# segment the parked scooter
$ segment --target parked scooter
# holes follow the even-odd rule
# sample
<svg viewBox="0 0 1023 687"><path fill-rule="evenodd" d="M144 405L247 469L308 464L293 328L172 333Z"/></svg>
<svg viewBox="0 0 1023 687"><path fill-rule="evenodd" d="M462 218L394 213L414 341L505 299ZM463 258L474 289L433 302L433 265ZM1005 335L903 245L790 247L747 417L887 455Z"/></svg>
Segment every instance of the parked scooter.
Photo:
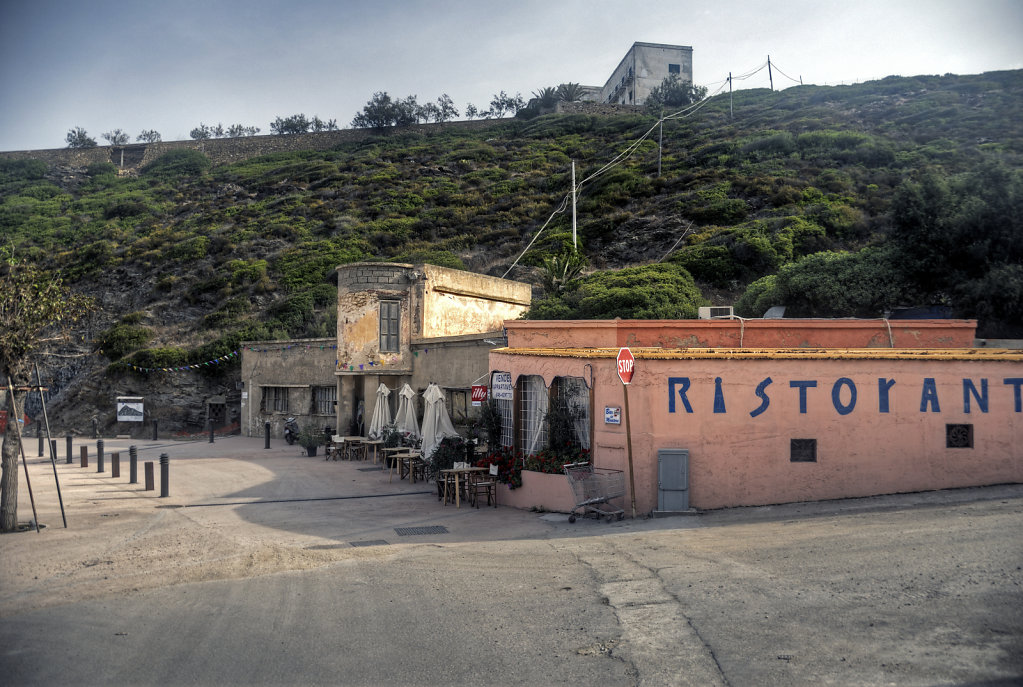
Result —
<svg viewBox="0 0 1023 687"><path fill-rule="evenodd" d="M292 445L295 441L299 432L296 419L293 417L288 417L285 422L284 429L284 438L288 445Z"/></svg>

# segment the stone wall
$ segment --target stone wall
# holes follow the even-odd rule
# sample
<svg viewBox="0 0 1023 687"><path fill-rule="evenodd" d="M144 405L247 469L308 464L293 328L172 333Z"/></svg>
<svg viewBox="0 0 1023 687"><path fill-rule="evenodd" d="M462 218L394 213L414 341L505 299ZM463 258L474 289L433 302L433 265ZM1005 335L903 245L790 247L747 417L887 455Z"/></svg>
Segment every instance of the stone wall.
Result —
<svg viewBox="0 0 1023 687"><path fill-rule="evenodd" d="M644 113L646 109L641 106L627 105L612 103L584 102L559 102L556 107L556 112L560 114L583 114L605 116L617 116L631 114Z"/></svg>
<svg viewBox="0 0 1023 687"><path fill-rule="evenodd" d="M69 148L0 152L0 157L10 159L40 159L51 165L85 166L96 162L110 162L120 166L122 149L124 153L124 169L133 169L146 165L161 155L172 150L184 149L199 150L209 157L214 164L228 164L267 154L311 150L329 150L341 144L362 141L382 136L410 135L425 135L446 129L471 130L486 129L508 120L497 119L424 124L380 130L370 129L345 129L334 131L287 135L268 135L234 138L211 139L203 141L172 141L147 144L142 143L123 146L102 146L86 149L73 149Z"/></svg>

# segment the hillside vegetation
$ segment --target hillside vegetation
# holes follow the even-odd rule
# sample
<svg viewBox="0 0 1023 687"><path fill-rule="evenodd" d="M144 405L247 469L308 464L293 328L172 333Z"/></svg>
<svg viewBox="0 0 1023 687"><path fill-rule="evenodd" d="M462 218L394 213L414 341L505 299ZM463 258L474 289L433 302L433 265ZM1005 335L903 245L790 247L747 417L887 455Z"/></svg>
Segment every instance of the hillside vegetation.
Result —
<svg viewBox="0 0 1023 687"><path fill-rule="evenodd" d="M41 162L0 160L0 234L20 258L61 272L72 288L98 297L99 309L74 350L103 352L70 365L78 376L102 374L127 386L138 368L199 364L235 351L242 340L327 336L335 333L333 267L358 260L422 261L502 276L556 209L561 208L508 276L536 284L533 317L692 317L702 302L735 303L745 316L759 316L771 305L787 305L787 316L876 316L897 305L945 305L957 316L979 317L981 336L1023 336L1023 184L1021 180L1023 71L966 76L894 77L854 86L745 91L718 96L685 116L665 121L659 160L657 117L639 113L611 116L576 114L499 121L483 130L441 124L428 134L395 129L327 151L278 154L215 167L198 151L170 152L133 176L119 176L114 165L52 170ZM580 257L571 255L571 161L582 184L577 206ZM232 369L221 364L201 370L215 383L226 383ZM631 154L604 168L635 143Z"/></svg>

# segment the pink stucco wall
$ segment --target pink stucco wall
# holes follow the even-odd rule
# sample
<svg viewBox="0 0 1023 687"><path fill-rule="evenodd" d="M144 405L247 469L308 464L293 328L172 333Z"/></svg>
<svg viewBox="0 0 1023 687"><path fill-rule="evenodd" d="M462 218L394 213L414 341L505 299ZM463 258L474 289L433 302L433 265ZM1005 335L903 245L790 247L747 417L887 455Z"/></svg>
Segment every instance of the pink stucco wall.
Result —
<svg viewBox="0 0 1023 687"><path fill-rule="evenodd" d="M870 319L717 319L713 320L648 320L506 321L510 348L642 347L683 348L715 348L720 347L769 348L964 348L973 346L976 320L896 320Z"/></svg>
<svg viewBox="0 0 1023 687"><path fill-rule="evenodd" d="M690 506L702 508L771 504L1023 481L1023 415L1020 396L1023 389L1023 356L1017 352L859 351L845 355L840 351L745 353L726 351L673 356L662 350L633 348L637 361L629 398L637 513L646 513L657 507L657 448L685 448L690 450ZM491 353L491 368L518 375L541 374L549 385L555 375L582 376L594 387L594 464L627 470L626 425L604 425L604 408L624 406L623 388L617 376L613 351L554 351L546 355L508 349ZM946 424L973 424L974 448L946 448ZM817 439L817 463L790 462L790 439ZM684 389L689 412L679 392Z"/></svg>

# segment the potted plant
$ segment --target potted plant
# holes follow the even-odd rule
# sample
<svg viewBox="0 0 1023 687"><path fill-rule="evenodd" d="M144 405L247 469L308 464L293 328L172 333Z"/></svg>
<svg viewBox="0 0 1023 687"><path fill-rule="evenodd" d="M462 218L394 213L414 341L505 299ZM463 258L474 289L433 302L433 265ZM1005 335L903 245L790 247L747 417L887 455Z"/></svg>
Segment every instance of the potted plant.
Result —
<svg viewBox="0 0 1023 687"><path fill-rule="evenodd" d="M324 435L322 431L318 430L311 425L307 425L301 429L297 437L300 445L306 448L308 456L312 457L317 455L317 449L324 441Z"/></svg>

